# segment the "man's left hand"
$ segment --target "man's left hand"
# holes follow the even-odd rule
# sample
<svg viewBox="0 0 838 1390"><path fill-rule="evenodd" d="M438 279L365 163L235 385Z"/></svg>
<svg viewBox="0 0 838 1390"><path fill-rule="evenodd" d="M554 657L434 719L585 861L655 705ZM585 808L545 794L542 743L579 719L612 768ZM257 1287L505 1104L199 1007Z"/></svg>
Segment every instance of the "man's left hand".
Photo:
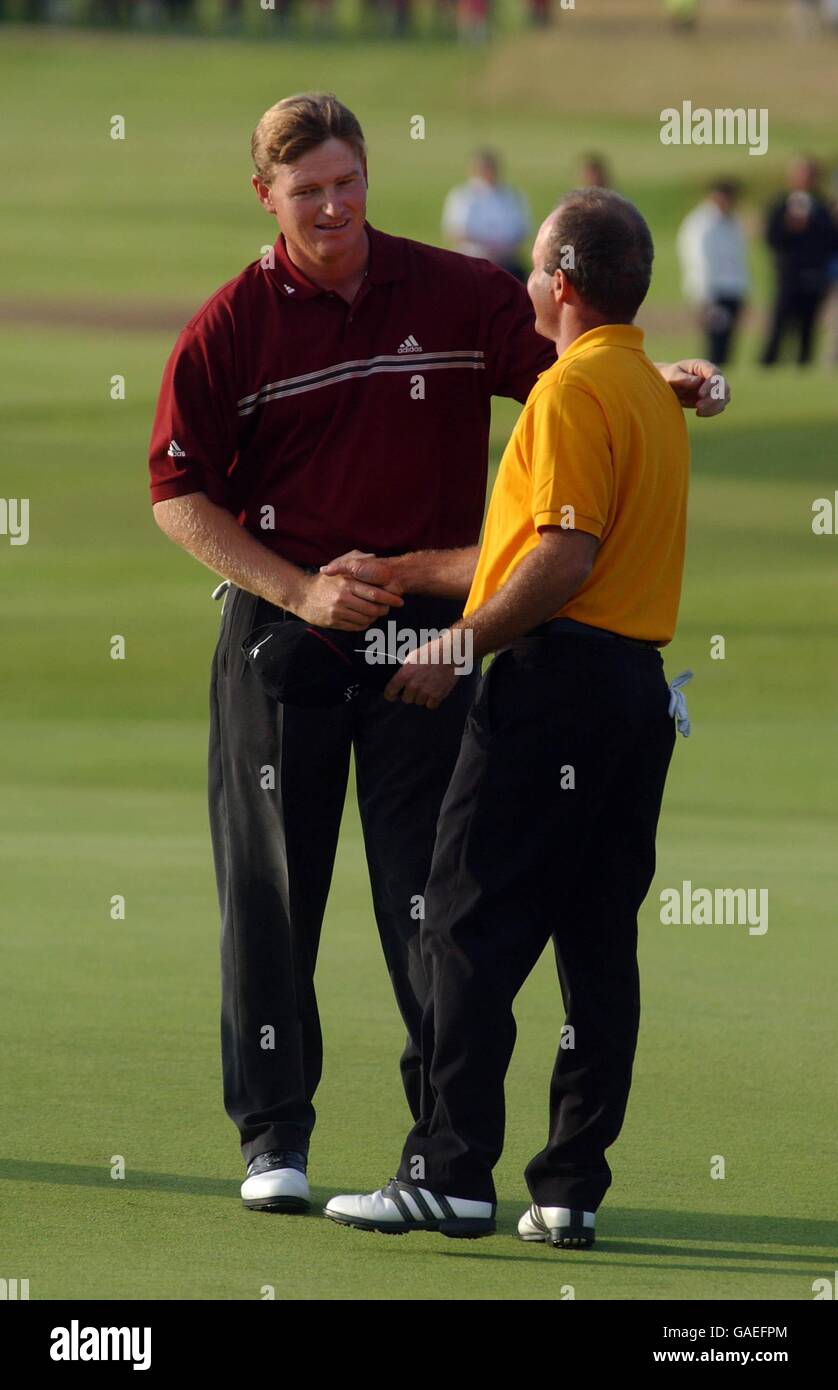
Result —
<svg viewBox="0 0 838 1390"><path fill-rule="evenodd" d="M657 365L664 380L672 387L683 409L695 409L697 416L705 418L721 414L731 400L730 388L721 370L710 361L703 359L695 359Z"/></svg>
<svg viewBox="0 0 838 1390"><path fill-rule="evenodd" d="M429 709L436 709L451 692L457 681L456 669L452 660L450 647L444 652L441 638L437 639L409 653L400 669L390 681L384 691L385 698L392 701L400 698L405 703L425 706Z"/></svg>

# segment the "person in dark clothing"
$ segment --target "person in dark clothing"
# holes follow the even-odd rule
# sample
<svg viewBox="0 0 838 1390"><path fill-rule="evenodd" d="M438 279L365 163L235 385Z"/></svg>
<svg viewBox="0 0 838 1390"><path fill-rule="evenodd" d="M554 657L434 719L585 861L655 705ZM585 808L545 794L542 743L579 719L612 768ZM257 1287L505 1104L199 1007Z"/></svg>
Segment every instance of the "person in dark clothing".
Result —
<svg viewBox="0 0 838 1390"><path fill-rule="evenodd" d="M785 338L793 333L797 338L797 361L801 366L811 362L815 325L828 290L830 262L838 250L838 229L827 205L818 192L819 168L815 160L804 157L794 160L789 172L790 189L769 209L765 238L773 253L777 280L770 329L761 360L764 365L773 365L778 361Z"/></svg>

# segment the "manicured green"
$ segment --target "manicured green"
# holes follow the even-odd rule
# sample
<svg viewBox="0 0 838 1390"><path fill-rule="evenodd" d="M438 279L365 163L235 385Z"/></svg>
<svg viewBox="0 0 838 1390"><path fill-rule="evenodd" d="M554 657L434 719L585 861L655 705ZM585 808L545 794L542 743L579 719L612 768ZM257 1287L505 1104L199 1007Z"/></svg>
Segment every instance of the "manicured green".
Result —
<svg viewBox="0 0 838 1390"><path fill-rule="evenodd" d="M0 1277L29 1278L31 1298L256 1299L271 1284L278 1299L558 1299L571 1283L578 1299L810 1299L812 1280L835 1270L835 812L836 538L811 533L812 501L835 491L835 375L755 369L753 334L730 374L736 401L722 421L696 422L689 545L680 630L666 657L670 676L689 665L693 738L678 743L660 830L658 876L641 916L642 1027L632 1095L594 1252L561 1254L517 1242L514 1223L528 1201L520 1173L544 1139L548 1080L563 1015L551 957L546 956L518 1000L519 1042L508 1082L508 1146L497 1171L500 1235L472 1244L419 1235L398 1241L337 1228L319 1218L263 1217L240 1209L238 1139L221 1106L218 1048L217 914L204 795L208 664L218 618L210 575L155 530L147 500L144 454L160 372L173 335L120 323L133 306L189 311L272 238L248 188L247 139L256 115L279 94L313 85L337 89L362 117L371 142L371 220L379 226L433 240L441 198L475 140L498 142L540 216L573 177L576 154L600 146L611 156L621 186L649 211L661 267L649 305L650 350L660 358L698 347L678 299L671 235L713 161L656 145L657 110L684 95L685 52L645 19L611 46L585 17L552 40L518 33L480 55L438 45L296 46L12 32L0 68L7 93L4 264L17 278L3 293L36 309L63 304L66 321L50 329L15 324L0 348L0 389L6 437L3 495L31 497L30 544L3 547L4 641L2 796L4 1142L0 1159ZM403 1040L373 922L356 811L350 798L317 972L327 1052L311 1166L316 1201L381 1185L393 1172L408 1120L396 1064ZM781 85L785 49L762 33L739 55L741 82L726 101L772 100L772 145L764 162L727 150L759 208L799 139L826 151L829 137L813 106L827 59L810 50L796 90ZM769 889L769 930L759 937L742 926L662 926L658 893L682 883ZM695 41L693 99L719 100L732 58L708 34ZM516 411L499 402L492 437L496 461ZM78 307L95 301L114 325L78 326ZM427 116L426 141L407 138L412 114ZM125 144L108 139L109 118L126 116ZM557 845L556 913L569 865ZM112 374L126 375L127 400L109 399ZM125 636L127 659L109 659L113 635ZM126 896L126 920L109 917L114 894ZM125 1157L125 1181L109 1177L113 1155ZM712 1156L725 1156L725 1180L710 1178ZM725 637L725 660L711 660L711 638Z"/></svg>

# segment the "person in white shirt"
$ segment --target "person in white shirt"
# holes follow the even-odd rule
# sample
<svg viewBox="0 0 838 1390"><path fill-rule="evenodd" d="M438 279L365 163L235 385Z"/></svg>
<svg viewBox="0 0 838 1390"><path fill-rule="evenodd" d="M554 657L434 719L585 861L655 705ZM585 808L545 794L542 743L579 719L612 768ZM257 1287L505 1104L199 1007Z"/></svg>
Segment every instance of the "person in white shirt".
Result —
<svg viewBox="0 0 838 1390"><path fill-rule="evenodd" d="M474 156L471 175L468 182L451 190L446 197L442 218L443 233L451 246L462 253L485 258L501 266L525 282L529 276L520 254L521 243L529 237L531 230L530 210L525 196L500 181L500 160L493 151L481 150Z"/></svg>
<svg viewBox="0 0 838 1390"><path fill-rule="evenodd" d="M734 332L748 293L750 281L744 227L734 211L740 188L732 181L719 181L711 186L707 198L684 219L677 234L677 247L685 296L698 308L710 355L716 364L723 365L730 356Z"/></svg>

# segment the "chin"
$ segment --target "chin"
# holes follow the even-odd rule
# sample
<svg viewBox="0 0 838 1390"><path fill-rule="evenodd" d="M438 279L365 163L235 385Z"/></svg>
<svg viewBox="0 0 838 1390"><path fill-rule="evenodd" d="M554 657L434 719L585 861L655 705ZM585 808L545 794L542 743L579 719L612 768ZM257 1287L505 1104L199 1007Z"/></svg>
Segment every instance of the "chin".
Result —
<svg viewBox="0 0 838 1390"><path fill-rule="evenodd" d="M313 239L320 250L327 248L332 244L344 247L358 238L359 233L357 225L353 222L337 234L324 233L315 227L313 231Z"/></svg>

